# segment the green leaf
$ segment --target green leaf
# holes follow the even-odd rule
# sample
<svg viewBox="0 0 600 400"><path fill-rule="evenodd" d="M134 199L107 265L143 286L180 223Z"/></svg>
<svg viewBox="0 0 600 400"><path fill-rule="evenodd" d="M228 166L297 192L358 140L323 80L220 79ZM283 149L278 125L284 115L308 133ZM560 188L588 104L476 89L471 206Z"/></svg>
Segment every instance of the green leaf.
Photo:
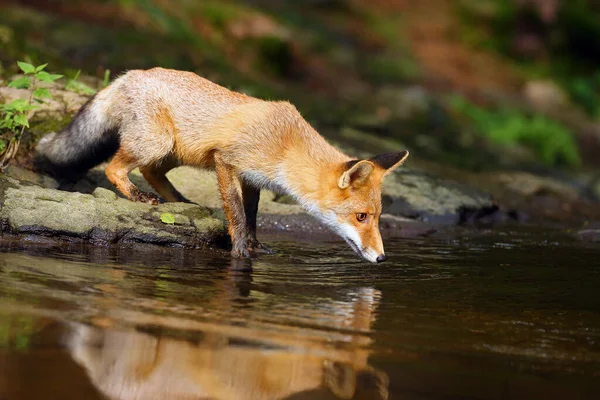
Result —
<svg viewBox="0 0 600 400"><path fill-rule="evenodd" d="M40 81L45 82L52 82L51 78L50 80L50 75L49 73L45 71L40 71L42 72L36 73L35 77Z"/></svg>
<svg viewBox="0 0 600 400"><path fill-rule="evenodd" d="M35 73L37 73L43 70L48 64L46 63L36 67L35 69Z"/></svg>
<svg viewBox="0 0 600 400"><path fill-rule="evenodd" d="M29 122L27 116L24 114L19 114L15 116L14 120L18 125L22 126L29 127Z"/></svg>
<svg viewBox="0 0 600 400"><path fill-rule="evenodd" d="M41 71L35 75L38 80L44 82L48 82L50 83L55 81L63 77L63 75L57 74L51 74L45 71Z"/></svg>
<svg viewBox="0 0 600 400"><path fill-rule="evenodd" d="M67 83L66 87L69 91L70 90L74 91L78 93L83 93L88 95L92 95L96 94L96 90L81 82L76 81L80 77L81 70L78 70L74 77Z"/></svg>
<svg viewBox="0 0 600 400"><path fill-rule="evenodd" d="M27 106L29 105L27 101L28 100L20 99L16 99L11 102L7 104L4 105L4 109L9 112L20 111L24 111Z"/></svg>
<svg viewBox="0 0 600 400"><path fill-rule="evenodd" d="M174 225L175 223L175 218L173 214L167 213L163 213L160 215L160 219L163 223L168 224Z"/></svg>
<svg viewBox="0 0 600 400"><path fill-rule="evenodd" d="M83 83L75 81L76 80L72 80L67 84L66 88L69 90L74 91L78 93L84 93L82 94L92 95L96 94L96 90Z"/></svg>
<svg viewBox="0 0 600 400"><path fill-rule="evenodd" d="M49 90L46 88L38 88L33 92L33 96L36 98L50 98L52 97Z"/></svg>
<svg viewBox="0 0 600 400"><path fill-rule="evenodd" d="M36 72L36 68L31 64L25 62L19 61L17 63L20 69L26 74L31 74Z"/></svg>
<svg viewBox="0 0 600 400"><path fill-rule="evenodd" d="M8 87L20 89L27 89L30 87L31 83L31 79L28 77L21 77L19 78L14 80L8 84Z"/></svg>
<svg viewBox="0 0 600 400"><path fill-rule="evenodd" d="M104 78L103 82L102 87L106 87L109 85L110 81L110 73L111 73L110 69L106 69L104 73Z"/></svg>
<svg viewBox="0 0 600 400"><path fill-rule="evenodd" d="M1 155L4 151L6 147L6 141L4 139L0 139L0 153Z"/></svg>

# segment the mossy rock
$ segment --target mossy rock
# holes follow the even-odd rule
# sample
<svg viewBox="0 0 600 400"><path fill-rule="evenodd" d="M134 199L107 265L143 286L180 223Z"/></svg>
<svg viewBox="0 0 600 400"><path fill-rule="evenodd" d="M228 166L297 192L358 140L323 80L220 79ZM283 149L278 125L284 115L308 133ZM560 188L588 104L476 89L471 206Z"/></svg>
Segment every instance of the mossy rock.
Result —
<svg viewBox="0 0 600 400"><path fill-rule="evenodd" d="M6 232L18 234L34 234L56 237L71 240L76 239L97 243L111 244L134 243L144 243L193 248L211 246L220 246L227 242L223 222L215 217L209 209L193 204L171 203L154 206L118 198L107 189L97 189L93 195L61 191L42 187L26 182L0 175L0 226ZM160 216L164 211L174 214L176 225L168 225L161 222Z"/></svg>

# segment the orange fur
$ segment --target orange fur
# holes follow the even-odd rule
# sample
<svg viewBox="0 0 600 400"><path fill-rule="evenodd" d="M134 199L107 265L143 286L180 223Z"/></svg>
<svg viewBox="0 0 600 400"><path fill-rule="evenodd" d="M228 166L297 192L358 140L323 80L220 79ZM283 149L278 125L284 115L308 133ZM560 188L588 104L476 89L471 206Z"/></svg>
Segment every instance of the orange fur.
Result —
<svg viewBox="0 0 600 400"><path fill-rule="evenodd" d="M130 171L136 167L134 158L122 151L118 151L106 169L105 173L110 182L117 187L117 189L127 197L131 199L134 189L134 185L129 180L128 175Z"/></svg>

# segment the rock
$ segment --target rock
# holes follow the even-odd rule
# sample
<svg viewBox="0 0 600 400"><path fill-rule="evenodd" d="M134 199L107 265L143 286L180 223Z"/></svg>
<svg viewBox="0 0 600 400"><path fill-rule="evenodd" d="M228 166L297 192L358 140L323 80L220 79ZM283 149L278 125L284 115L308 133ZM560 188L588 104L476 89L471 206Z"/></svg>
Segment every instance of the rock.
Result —
<svg viewBox="0 0 600 400"><path fill-rule="evenodd" d="M100 187L97 187L92 194L95 198L99 199L112 200L117 200L118 196L114 192L104 188Z"/></svg>
<svg viewBox="0 0 600 400"><path fill-rule="evenodd" d="M101 166L93 170L72 188L88 193L62 191L38 186L32 182L55 184L30 172L29 182L0 175L0 231L26 235L38 235L62 239L87 241L101 244L144 243L185 247L224 246L228 241L224 226L224 218L214 173L189 167L181 167L169 172L168 177L183 195L200 205L184 203L167 203L154 206L132 202L117 195L116 190L106 179ZM495 206L490 196L454 183L435 179L417 171L403 168L387 178L384 184L384 214L381 219L382 234L386 237L412 237L432 234L436 229L432 224L454 224L488 215ZM337 238L334 234L292 202L279 202L275 195L263 190L259 207L258 224L260 234L311 235L311 238ZM142 190L151 190L137 170L131 174L131 180ZM175 219L174 225L163 224L160 218L163 213L171 213Z"/></svg>
<svg viewBox="0 0 600 400"><path fill-rule="evenodd" d="M436 232L438 230L430 224L412 219L386 214L382 214L380 221L380 229L384 239L388 237L411 238L430 235Z"/></svg>
<svg viewBox="0 0 600 400"><path fill-rule="evenodd" d="M16 179L31 182L46 188L52 188L56 189L59 185L57 181L50 177L46 175L36 173L30 170L13 165L9 165L4 172L6 175Z"/></svg>
<svg viewBox="0 0 600 400"><path fill-rule="evenodd" d="M536 111L546 113L560 110L569 104L568 97L564 90L558 86L555 82L549 81L531 81L526 83L523 92L525 98Z"/></svg>
<svg viewBox="0 0 600 400"><path fill-rule="evenodd" d="M384 151L401 151L406 149L406 146L400 142L397 138L390 138L378 137L355 128L349 127L344 127L340 129L336 138L360 150L358 152L351 149L345 152L355 153L356 156L368 157L376 153L379 153L382 148L387 149ZM344 147L337 143L336 142L337 147Z"/></svg>
<svg viewBox="0 0 600 400"><path fill-rule="evenodd" d="M228 33L237 39L273 37L282 40L286 40L290 39L291 35L290 31L284 26L280 24L274 19L267 15L256 13L250 13L245 15L239 16L228 23L227 27Z"/></svg>
<svg viewBox="0 0 600 400"><path fill-rule="evenodd" d="M505 186L509 190L526 198L538 195L549 194L560 199L567 200L575 200L579 198L580 194L577 188L572 185L550 177L540 176L525 172L502 172L490 178Z"/></svg>
<svg viewBox="0 0 600 400"><path fill-rule="evenodd" d="M297 201L290 195L284 195L276 194L273 199L273 201L282 204L288 204L290 205L297 204Z"/></svg>
<svg viewBox="0 0 600 400"><path fill-rule="evenodd" d="M388 105L393 116L397 118L405 120L424 115L430 109L430 98L425 88L417 85L405 87L384 86L376 95L376 98L380 104Z"/></svg>
<svg viewBox="0 0 600 400"><path fill-rule="evenodd" d="M600 242L600 229L585 229L577 232L577 234L580 239L584 241L593 242Z"/></svg>
<svg viewBox="0 0 600 400"><path fill-rule="evenodd" d="M390 214L438 224L454 224L464 222L468 219L477 219L495 212L498 208L490 195L460 184L434 178L417 171L404 168L386 178L383 185L384 201L384 212Z"/></svg>
<svg viewBox="0 0 600 400"><path fill-rule="evenodd" d="M61 191L37 186L31 183L0 175L0 230L17 234L34 234L72 240L77 239L102 244L127 243L147 243L170 246L187 247L223 246L227 241L223 221L215 217L209 208L191 204L170 203L153 206L118 198L113 192L100 188L96 189L93 195ZM160 221L160 215L167 212L175 216L176 225L166 225Z"/></svg>
<svg viewBox="0 0 600 400"><path fill-rule="evenodd" d="M476 216L475 219L487 214L486 210L493 210L497 208L490 195L454 182L433 178L421 172L403 167L386 178L383 187L384 212L393 215L438 224L452 224L463 222L467 217ZM178 190L187 198L197 204L217 210L221 210L222 204L218 191L214 172L188 167L179 167L169 172L167 176ZM259 206L259 218L270 213L269 224L264 226L275 227L277 221L281 221L282 227L273 230L295 230L295 228L284 228L287 226L307 228L303 218L301 223L292 223L289 218L282 218L283 215L298 218L306 212L300 206L286 196L282 202L280 197L269 191L262 191ZM98 185L111 190L116 190L106 179L99 169L95 169L81 182L76 185L74 189L90 192ZM152 191L139 172L135 170L131 175L131 179L141 190Z"/></svg>

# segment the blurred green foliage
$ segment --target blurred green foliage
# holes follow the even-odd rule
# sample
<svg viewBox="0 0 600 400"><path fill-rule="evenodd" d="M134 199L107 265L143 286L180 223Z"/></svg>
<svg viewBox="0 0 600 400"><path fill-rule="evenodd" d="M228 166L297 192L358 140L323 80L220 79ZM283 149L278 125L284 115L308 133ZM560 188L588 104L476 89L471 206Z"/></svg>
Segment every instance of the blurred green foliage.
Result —
<svg viewBox="0 0 600 400"><path fill-rule="evenodd" d="M496 143L510 146L518 144L526 146L535 152L542 162L550 166L566 166L573 167L581 165L581 160L576 142L571 131L566 127L542 115L537 114L529 115L520 110L509 108L501 108L493 110L489 110L472 103L462 97L457 96L451 99L451 105L454 110L468 119L474 126L477 131Z"/></svg>
<svg viewBox="0 0 600 400"><path fill-rule="evenodd" d="M582 107L587 114L596 119L600 119L600 69L599 71L587 77L575 77L568 80L563 84L570 97L574 102Z"/></svg>
<svg viewBox="0 0 600 400"><path fill-rule="evenodd" d="M399 83L417 80L420 76L420 69L412 56L407 44L402 37L399 37L399 28L404 23L400 15L388 15L371 11L364 15L364 20L371 30L376 33L378 37L385 42L384 49L377 54L359 59L359 70L366 78L378 84L393 83Z"/></svg>
<svg viewBox="0 0 600 400"><path fill-rule="evenodd" d="M600 41L596 39L600 36L600 0L569 0L553 2L541 2L509 0L460 0L458 9L463 23L461 27L463 39L472 44L495 51L513 58L522 65L526 75L537 78L550 78L561 84L575 103L579 105L591 116L597 118L600 112Z"/></svg>
<svg viewBox="0 0 600 400"><path fill-rule="evenodd" d="M548 118L509 109L488 110L469 104L454 108L461 117L440 106L443 111L419 110L420 98L411 87L417 87L443 103L447 91L473 86L473 95L502 94L505 85L467 85L478 80L481 63L469 63L471 56L479 54L459 39L502 55L489 58L499 63L498 73L488 79L517 84L506 89L514 94L523 77L549 79L558 82L574 102L594 118L600 117L600 70L596 68L600 53L594 54L596 43L588 44L590 38L600 34L596 17L597 1L563 1L551 24L542 20L534 6L522 7L527 0L452 0L451 5L459 5L461 38L456 37L457 19L453 9L444 9L442 18L411 6L391 10L384 4L343 0L320 0L308 1L174 0L170 2L150 0L56 0L56 4L66 4L71 13L47 12L47 8L10 6L10 12L0 13L0 62L6 69L2 76L9 77L15 73L14 60L24 58L33 63L47 61L70 79L67 87L87 95L106 86L112 73L116 77L125 70L158 66L193 71L228 88L266 99L285 99L294 103L308 120L327 135L334 135L326 130L355 125L369 131L377 141L404 131L402 140L434 158L443 153L453 157L445 162L461 165L487 163L498 142L527 146L549 165L578 165L579 157L570 130ZM524 54L514 49L523 25L537 36L541 42L540 53ZM427 56L433 52L458 50L459 57L444 68L428 65L439 58ZM442 46L421 46L418 53L416 44L438 40ZM465 122L483 135L463 129ZM526 151L524 157L529 161L533 152ZM397 92L399 96L388 98L388 92ZM70 9L71 1L82 5ZM579 112L575 112L576 118L586 118Z"/></svg>

